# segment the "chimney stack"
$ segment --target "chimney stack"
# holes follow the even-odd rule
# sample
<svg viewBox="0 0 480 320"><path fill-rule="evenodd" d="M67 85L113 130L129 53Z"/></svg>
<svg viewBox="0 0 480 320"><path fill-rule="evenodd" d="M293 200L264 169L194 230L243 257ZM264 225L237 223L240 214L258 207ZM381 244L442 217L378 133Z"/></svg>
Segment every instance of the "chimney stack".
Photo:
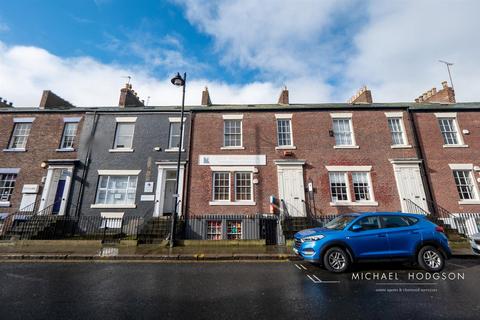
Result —
<svg viewBox="0 0 480 320"><path fill-rule="evenodd" d="M435 87L425 92L417 98L415 100L416 103L456 103L455 94L453 88L449 87L447 81L442 81L442 88L439 92Z"/></svg>
<svg viewBox="0 0 480 320"><path fill-rule="evenodd" d="M208 88L206 85L205 88L202 92L201 105L204 106L208 106L212 105L212 104L209 93Z"/></svg>
<svg viewBox="0 0 480 320"><path fill-rule="evenodd" d="M284 86L283 90L282 90L278 100L278 104L285 105L289 105L289 92L286 86Z"/></svg>
<svg viewBox="0 0 480 320"><path fill-rule="evenodd" d="M0 108L4 108L13 107L13 103L12 102L8 102L7 100L2 98L1 96L0 98Z"/></svg>
<svg viewBox="0 0 480 320"><path fill-rule="evenodd" d="M119 101L118 105L120 108L131 107L144 107L144 104L142 99L141 101L137 95L137 93L132 88L132 84L127 83L124 88L121 89Z"/></svg>
<svg viewBox="0 0 480 320"><path fill-rule="evenodd" d="M50 90L44 90L42 94L41 101L40 99L39 109L48 109L63 108L67 108L74 107L71 103L65 100L54 93Z"/></svg>
<svg viewBox="0 0 480 320"><path fill-rule="evenodd" d="M347 103L354 104L369 104L373 103L372 95L370 90L368 90L366 86L364 86L358 90L357 93L348 100Z"/></svg>

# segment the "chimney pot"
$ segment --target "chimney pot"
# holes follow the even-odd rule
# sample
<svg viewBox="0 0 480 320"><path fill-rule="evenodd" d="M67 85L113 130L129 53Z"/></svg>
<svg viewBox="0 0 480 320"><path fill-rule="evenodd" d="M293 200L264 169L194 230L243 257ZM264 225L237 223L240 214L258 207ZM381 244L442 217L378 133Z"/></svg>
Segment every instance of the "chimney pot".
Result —
<svg viewBox="0 0 480 320"><path fill-rule="evenodd" d="M286 86L284 86L284 88L282 90L277 103L283 105L288 105L289 103L289 92Z"/></svg>

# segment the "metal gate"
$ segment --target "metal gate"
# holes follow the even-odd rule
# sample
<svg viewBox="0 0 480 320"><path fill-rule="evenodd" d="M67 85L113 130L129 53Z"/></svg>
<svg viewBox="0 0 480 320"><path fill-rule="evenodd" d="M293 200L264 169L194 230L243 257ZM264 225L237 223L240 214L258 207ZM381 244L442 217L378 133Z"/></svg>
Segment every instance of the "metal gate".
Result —
<svg viewBox="0 0 480 320"><path fill-rule="evenodd" d="M260 222L260 237L261 239L265 239L266 243L266 245L276 245L277 243L277 220L275 219L261 219Z"/></svg>

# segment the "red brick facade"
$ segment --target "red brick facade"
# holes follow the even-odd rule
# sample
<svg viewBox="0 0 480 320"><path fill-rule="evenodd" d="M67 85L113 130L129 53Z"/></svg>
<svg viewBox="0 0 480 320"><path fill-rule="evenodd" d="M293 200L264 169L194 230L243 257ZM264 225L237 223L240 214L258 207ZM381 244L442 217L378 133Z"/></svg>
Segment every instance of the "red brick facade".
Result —
<svg viewBox="0 0 480 320"><path fill-rule="evenodd" d="M476 169L472 170L477 190L479 185L480 171L476 166L480 166L480 113L477 111L462 111L447 107L436 111L417 111L414 113L420 142L422 144L423 154L430 182L432 187L433 199L438 204L452 213L465 212L480 212L480 201L472 201L472 204L460 204L460 199L457 190L452 170L449 164L461 164L470 165ZM444 141L441 133L438 119L440 115L447 116L456 116L458 126L457 131L463 141L462 145L458 147L452 146L450 147L444 146Z"/></svg>
<svg viewBox="0 0 480 320"><path fill-rule="evenodd" d="M271 111L251 111L247 109L231 111L199 112L195 113L191 141L191 169L189 183L187 210L191 215L211 213L239 213L252 214L269 212L269 197L273 195L278 198L277 166L274 161L281 159L300 159L305 160L303 175L306 189L309 181L313 183L314 192L312 200L306 193L305 199L312 215L331 214L356 211L387 211L400 210L401 206L392 165L389 159L412 159L417 158L412 129L409 123L407 109L368 109L352 106L348 109L298 110L287 107ZM259 181L253 186L255 205L208 205L212 198L212 169L208 166L199 164L199 155L266 155L266 165L255 166L259 171L252 176ZM378 205L372 206L355 205L351 206L332 206L328 171L325 166L373 166L370 171L374 197ZM358 148L334 149L335 139L329 134L332 129L332 113L352 113L353 131ZM228 114L243 114L243 150L222 150L224 123L222 116ZM293 143L296 148L289 151L292 155L285 155L285 150L276 150L277 142L277 127L275 114L281 113L293 114L291 120L293 135ZM385 112L402 112L408 141L411 147L401 148L392 148L392 142ZM350 194L353 198L352 178L349 173Z"/></svg>
<svg viewBox="0 0 480 320"><path fill-rule="evenodd" d="M54 112L50 111L40 111L28 113L29 112L0 112L0 168L18 168L20 169L16 179L14 191L11 197L9 207L0 207L0 213L10 213L18 210L22 197L22 187L26 184L36 184L41 187L37 195L41 196L43 183L42 178L46 176L47 172L47 167L41 168L42 162L47 162L54 159L70 159L72 160L77 158L77 150L82 121L78 123L76 138L74 145L75 151L67 152L61 152L55 151L59 148L65 124L64 118L69 117L74 117L81 118L83 114L62 111L58 112ZM14 126L14 118L34 118L24 152L17 152L7 151Z"/></svg>

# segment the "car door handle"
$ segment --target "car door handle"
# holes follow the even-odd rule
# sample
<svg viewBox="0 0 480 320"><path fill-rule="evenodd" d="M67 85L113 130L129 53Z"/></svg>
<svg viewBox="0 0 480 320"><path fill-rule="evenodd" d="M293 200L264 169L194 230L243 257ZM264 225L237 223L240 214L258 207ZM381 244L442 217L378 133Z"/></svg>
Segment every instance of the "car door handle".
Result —
<svg viewBox="0 0 480 320"><path fill-rule="evenodd" d="M382 238L386 237L386 234L378 234L377 237L382 237Z"/></svg>

